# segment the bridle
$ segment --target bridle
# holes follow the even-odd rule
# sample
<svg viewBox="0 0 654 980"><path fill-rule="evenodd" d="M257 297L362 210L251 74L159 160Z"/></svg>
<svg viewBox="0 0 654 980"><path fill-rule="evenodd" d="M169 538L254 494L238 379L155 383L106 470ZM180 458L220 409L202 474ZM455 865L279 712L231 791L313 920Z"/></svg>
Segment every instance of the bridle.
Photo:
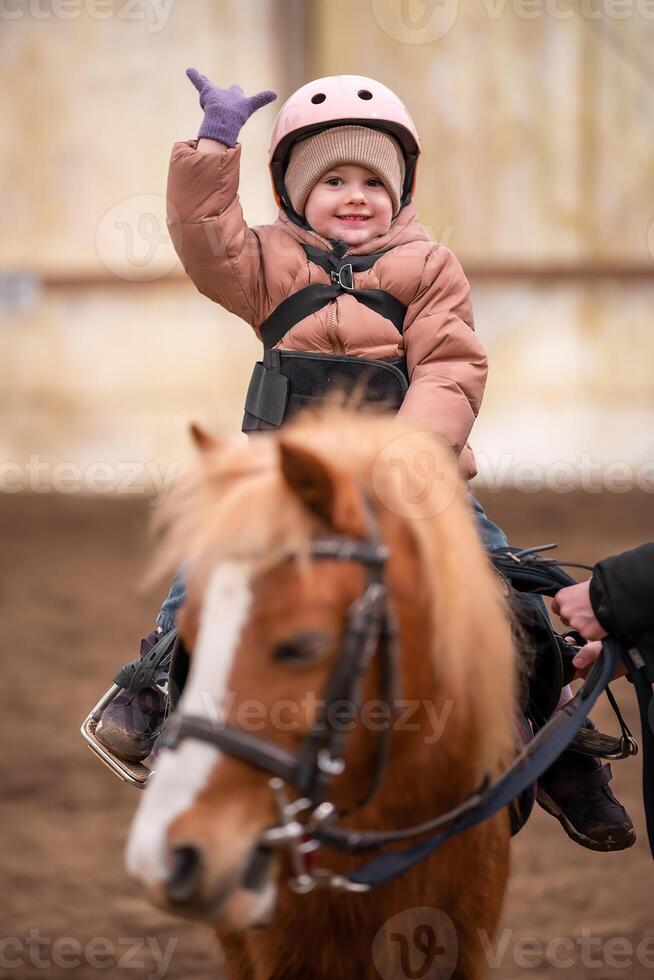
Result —
<svg viewBox="0 0 654 980"><path fill-rule="evenodd" d="M181 714L172 718L164 745L173 749L186 737L210 742L224 752L282 779L316 805L325 801L330 781L345 770L342 755L345 736L344 726L334 724L337 706L341 701L359 707L361 683L376 656L379 663L382 693L388 701L394 700L396 665L395 632L391 617L383 575L387 548L352 539L335 537L313 539L309 553L316 560L357 561L365 567L367 581L363 594L349 606L343 641L336 663L328 680L316 719L303 739L298 752L294 753L271 741L234 725L217 725L205 718ZM382 762L374 767L375 784L381 779ZM366 794L367 799L376 792L376 784Z"/></svg>
<svg viewBox="0 0 654 980"><path fill-rule="evenodd" d="M259 846L265 851L283 846L290 851L291 864L296 872L291 884L297 891L306 892L319 885L361 891L368 887L343 884L346 880L332 874L330 884L321 869L309 870L308 854L320 846L319 832L328 827L335 843L345 843L350 833L337 827L335 821L345 816L346 811L338 811L328 798L332 780L346 770L343 755L348 726L335 723L339 704L360 710L362 683L375 662L378 666L380 699L392 712L398 700L397 635L386 580L386 565L390 551L380 540L377 518L372 505L365 498L366 540L338 535L313 537L307 553L315 561L334 560L361 564L365 574L364 591L348 608L341 647L319 703L319 711L295 754L275 743L235 725L219 725L202 717L179 714L172 717L163 745L175 749L185 739L190 738L210 743L229 755L271 774L270 785L281 822L263 833ZM363 807L377 793L387 765L390 737L389 724L381 726L376 743L370 783L363 795L347 810L348 814ZM254 887L260 862L255 860L246 878L250 887ZM299 799L288 803L285 786L293 787L300 795ZM308 820L301 825L296 818L302 812L309 812Z"/></svg>
<svg viewBox="0 0 654 980"><path fill-rule="evenodd" d="M458 806L422 824L391 831L356 830L339 826L340 821L369 802L378 791L387 766L390 746L390 721L378 733L370 783L364 794L348 810L338 810L329 798L332 780L346 770L343 755L346 730L334 724L334 706L343 701L360 709L362 683L375 661L378 665L380 699L392 717L397 700L398 680L397 632L385 573L390 550L380 539L378 520L370 501L365 497L366 539L334 535L313 538L308 553L314 561L331 560L360 563L366 575L364 592L349 606L341 648L327 682L319 712L296 754L271 741L231 724L220 725L201 717L176 713L172 717L162 746L174 750L185 738L212 744L225 753L267 773L280 823L262 832L242 881L243 887L259 890L274 850L286 850L292 872L288 885L301 895L319 888L363 893L394 878L430 855L456 834L491 817L531 785L549 767L577 733L595 701L608 684L621 657L630 665L629 654L614 639L606 639L600 656L576 696L552 716L495 782L489 777ZM345 876L314 866L313 852L322 846L352 854L370 853L391 844L412 841L410 846L384 854ZM540 592L553 594L567 574L557 567L557 575L552 569ZM288 801L288 786L300 793L299 799Z"/></svg>

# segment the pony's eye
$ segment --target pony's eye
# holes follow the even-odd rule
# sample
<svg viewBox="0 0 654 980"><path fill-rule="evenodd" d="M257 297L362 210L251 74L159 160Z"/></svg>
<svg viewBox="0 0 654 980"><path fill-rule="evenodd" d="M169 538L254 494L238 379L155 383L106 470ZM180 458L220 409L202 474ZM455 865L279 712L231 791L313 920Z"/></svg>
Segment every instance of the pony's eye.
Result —
<svg viewBox="0 0 654 980"><path fill-rule="evenodd" d="M327 634L317 632L313 633L306 632L297 634L279 643L273 648L272 655L273 662L291 664L304 665L313 663L326 653L329 647L329 638Z"/></svg>

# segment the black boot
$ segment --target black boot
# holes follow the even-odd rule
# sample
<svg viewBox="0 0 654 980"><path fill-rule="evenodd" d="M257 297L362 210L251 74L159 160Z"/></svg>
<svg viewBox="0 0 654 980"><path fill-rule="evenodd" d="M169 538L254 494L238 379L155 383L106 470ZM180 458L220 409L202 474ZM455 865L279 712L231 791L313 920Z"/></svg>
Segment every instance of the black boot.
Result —
<svg viewBox="0 0 654 980"><path fill-rule="evenodd" d="M582 846L595 851L614 851L626 849L634 844L636 836L632 822L625 809L607 786L612 777L610 766L591 756L567 750L556 761L539 781L537 799L540 805L550 814L557 818L570 838Z"/></svg>

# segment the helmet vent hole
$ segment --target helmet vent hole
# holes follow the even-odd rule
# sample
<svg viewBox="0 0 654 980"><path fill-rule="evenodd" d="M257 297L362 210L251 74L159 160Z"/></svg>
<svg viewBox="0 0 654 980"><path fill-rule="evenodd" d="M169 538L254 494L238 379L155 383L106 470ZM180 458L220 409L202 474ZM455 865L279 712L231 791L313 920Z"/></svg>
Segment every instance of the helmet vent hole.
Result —
<svg viewBox="0 0 654 980"><path fill-rule="evenodd" d="M326 95L323 93L318 93L311 97L311 102L314 104L320 104L326 101Z"/></svg>
<svg viewBox="0 0 654 980"><path fill-rule="evenodd" d="M358 91L358 97L364 100L371 100L373 97L372 93L368 90L363 89Z"/></svg>

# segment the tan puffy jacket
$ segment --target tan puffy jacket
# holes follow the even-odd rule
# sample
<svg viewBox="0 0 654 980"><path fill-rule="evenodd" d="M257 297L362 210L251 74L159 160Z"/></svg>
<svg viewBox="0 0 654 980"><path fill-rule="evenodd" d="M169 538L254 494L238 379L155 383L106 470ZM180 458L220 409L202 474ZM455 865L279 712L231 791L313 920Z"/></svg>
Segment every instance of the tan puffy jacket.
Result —
<svg viewBox="0 0 654 980"><path fill-rule="evenodd" d="M410 384L400 412L444 438L460 457L460 473L469 479L477 470L467 439L481 403L487 372L486 352L474 331L469 285L457 259L448 248L431 240L415 215L413 203L401 209L385 235L347 251L350 256L388 250L369 270L354 274L356 289L385 289L407 307L402 336L392 323L345 293L294 326L277 345L285 349L389 359L406 355ZM331 249L330 241L291 222L282 210L276 223L249 228L244 220L238 196L240 145L220 155L197 152L197 140L174 143L170 163L167 192L169 232L182 264L200 292L245 320L257 332L270 313L288 296L312 283L329 284L329 274L308 260L301 243Z"/></svg>

